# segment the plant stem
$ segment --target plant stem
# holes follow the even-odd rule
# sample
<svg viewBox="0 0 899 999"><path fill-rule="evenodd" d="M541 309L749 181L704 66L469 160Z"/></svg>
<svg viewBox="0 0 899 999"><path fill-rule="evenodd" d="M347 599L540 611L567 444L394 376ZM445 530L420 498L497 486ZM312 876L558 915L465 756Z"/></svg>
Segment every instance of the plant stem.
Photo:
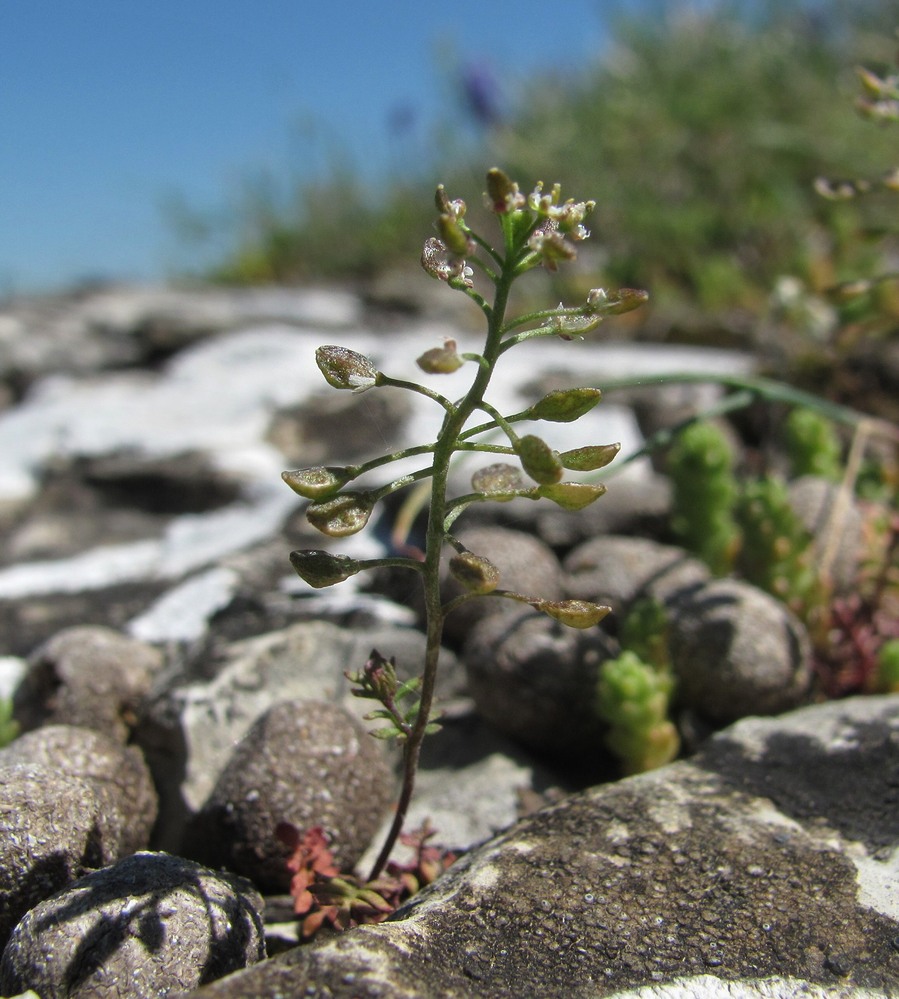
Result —
<svg viewBox="0 0 899 999"><path fill-rule="evenodd" d="M446 610L442 604L440 588L440 562L446 534L446 502L449 467L465 424L472 413L481 404L500 353L503 319L513 278L514 257L508 252L501 271L497 277L494 304L488 315L488 328L483 356L486 363L481 365L465 397L452 409L447 411L433 450L431 499L427 527L423 576L426 625L426 647L420 699L420 708L411 732L403 743L403 779L394 817L384 843L367 880L375 880L384 868L402 830L414 790L421 748L432 710Z"/></svg>

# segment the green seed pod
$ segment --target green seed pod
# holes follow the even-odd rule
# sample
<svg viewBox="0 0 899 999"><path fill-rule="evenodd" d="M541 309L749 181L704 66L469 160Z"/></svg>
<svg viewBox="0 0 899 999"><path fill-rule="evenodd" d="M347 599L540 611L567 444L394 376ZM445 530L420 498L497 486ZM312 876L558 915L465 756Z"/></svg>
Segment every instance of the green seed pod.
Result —
<svg viewBox="0 0 899 999"><path fill-rule="evenodd" d="M282 471L282 480L296 493L306 499L318 500L325 499L349 481L346 468L320 466L290 471Z"/></svg>
<svg viewBox="0 0 899 999"><path fill-rule="evenodd" d="M371 493L349 491L326 500L310 504L306 512L307 519L317 530L331 537L341 537L355 534L366 526L374 505Z"/></svg>
<svg viewBox="0 0 899 999"><path fill-rule="evenodd" d="M594 626L611 612L611 607L596 604L586 601L573 599L558 601L552 601L536 599L528 601L534 608L567 626L579 629L586 629Z"/></svg>
<svg viewBox="0 0 899 999"><path fill-rule="evenodd" d="M570 450L559 454L559 459L564 468L576 471L593 471L606 466L616 457L621 448L621 443L614 443L606 445L587 446Z"/></svg>
<svg viewBox="0 0 899 999"><path fill-rule="evenodd" d="M478 470L472 475L471 484L474 491L489 495L493 499L499 501L511 500L523 490L524 486L519 469L514 466L503 463L496 463Z"/></svg>
<svg viewBox="0 0 899 999"><path fill-rule="evenodd" d="M417 358L416 363L423 372L430 374L449 374L458 370L465 363L456 350L456 341L452 339L447 339L442 347L432 348Z"/></svg>
<svg viewBox="0 0 899 999"><path fill-rule="evenodd" d="M599 484L562 482L542 485L537 490L539 496L549 499L564 509L571 510L579 510L589 505L599 498L607 491L606 486Z"/></svg>
<svg viewBox="0 0 899 999"><path fill-rule="evenodd" d="M555 422L572 422L578 419L594 408L600 401L602 394L598 388L584 387L551 391L530 409L531 419Z"/></svg>
<svg viewBox="0 0 899 999"><path fill-rule="evenodd" d="M499 583L500 574L498 568L486 558L467 551L454 555L449 562L449 569L454 578L469 592L481 594L485 594L494 591Z"/></svg>
<svg viewBox="0 0 899 999"><path fill-rule="evenodd" d="M558 457L545 441L534 435L526 435L513 444L517 454L526 473L537 482L543 485L555 483L561 479L563 469Z"/></svg>
<svg viewBox="0 0 899 999"><path fill-rule="evenodd" d="M632 311L646 303L649 299L649 295L645 290L629 288L623 288L610 295L605 289L597 288L590 291L587 298L587 307L589 311L603 315L618 315Z"/></svg>
<svg viewBox="0 0 899 999"><path fill-rule="evenodd" d="M298 550L290 553L290 561L297 574L313 588L324 588L341 582L361 571L361 564L356 560L344 555L334 555L328 552L319 550Z"/></svg>
<svg viewBox="0 0 899 999"><path fill-rule="evenodd" d="M379 374L377 369L367 357L345 347L329 345L319 347L316 351L316 363L328 383L336 389L348 389L359 392L377 385Z"/></svg>

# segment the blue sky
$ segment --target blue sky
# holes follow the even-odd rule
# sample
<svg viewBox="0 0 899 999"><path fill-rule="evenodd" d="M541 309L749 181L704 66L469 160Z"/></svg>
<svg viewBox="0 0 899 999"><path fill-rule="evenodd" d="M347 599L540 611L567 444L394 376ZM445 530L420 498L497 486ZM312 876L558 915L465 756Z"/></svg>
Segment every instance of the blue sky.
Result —
<svg viewBox="0 0 899 999"><path fill-rule="evenodd" d="M279 177L321 170L331 144L375 174L414 164L416 147L451 109L450 68L454 63L488 65L501 84L522 77L531 68L577 69L599 53L604 35L604 0L452 0L386 0L380 3L301 0L0 0L0 295L62 286L91 277L154 280L190 261L162 207L174 197L205 212L231 205L244 180L262 170ZM412 115L404 146L390 145L390 118L404 110Z"/></svg>

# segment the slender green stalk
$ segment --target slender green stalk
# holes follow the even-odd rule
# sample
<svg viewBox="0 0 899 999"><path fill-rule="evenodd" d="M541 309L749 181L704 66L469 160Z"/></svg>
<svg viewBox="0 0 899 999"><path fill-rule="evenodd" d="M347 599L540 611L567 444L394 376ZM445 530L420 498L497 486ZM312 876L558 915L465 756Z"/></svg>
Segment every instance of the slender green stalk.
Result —
<svg viewBox="0 0 899 999"><path fill-rule="evenodd" d="M487 320L482 352L458 354L453 339L420 355L416 363L426 374L450 374L469 361L476 366L465 396L455 402L424 386L380 372L369 358L341 346L323 346L316 351L316 364L333 388L362 392L388 385L417 393L443 408L442 426L434 443L402 449L355 466L306 468L284 473L285 483L310 501L306 519L330 537L344 537L365 528L375 503L392 492L430 478L429 503L424 552L412 552L405 537L424 499L424 490L412 489L398 519L398 546L406 556L364 561L315 549L290 553L294 569L313 587L331 586L375 565L412 567L421 574L424 593L426 647L422 675L399 686L394 663L374 651L362 671L352 677L354 694L381 702L382 708L365 717L388 723L371 734L381 738L397 738L403 746L403 774L394 818L367 880L372 884L384 870L403 827L412 798L423 738L436 727L431 719L445 618L453 609L475 596L492 594L525 603L575 628L593 627L609 609L583 601L551 601L498 588L500 572L487 558L469 551L448 533L455 519L470 503L521 495L534 499L546 497L566 509L578 509L602 495L604 487L560 481L565 467L585 471L609 460L617 445L602 445L559 455L532 432L520 438L510 425L521 420L567 422L578 419L600 400L598 389L584 388L551 392L529 409L505 417L484 399L501 355L524 338L554 335L570 340L599 323L604 316L638 307L647 295L626 289L611 296L603 289L593 289L581 307L547 309L507 322L506 313L513 282L541 263L551 270L576 257L575 243L590 235L581 222L594 208L593 202L562 201L558 184L545 194L540 183L528 198L497 168L487 174L487 196L502 230L503 250L495 249L464 222L465 202L449 200L441 186L436 195L438 237L425 240L421 260L425 271L476 302ZM515 457L536 485L524 485L517 468L501 462L486 466L472 476L472 493L448 499L449 468L456 453L464 451ZM382 466L414 455L430 455L430 464L375 489L344 489L353 479ZM448 568L466 592L443 603L441 592L441 558L446 544L456 549ZM492 305L473 288L474 267L493 284ZM473 439L498 428L506 434L508 445ZM479 408L492 419L466 430L466 424ZM509 335L509 331L538 320L547 320L541 328ZM397 703L415 693L418 699L408 711L400 713Z"/></svg>

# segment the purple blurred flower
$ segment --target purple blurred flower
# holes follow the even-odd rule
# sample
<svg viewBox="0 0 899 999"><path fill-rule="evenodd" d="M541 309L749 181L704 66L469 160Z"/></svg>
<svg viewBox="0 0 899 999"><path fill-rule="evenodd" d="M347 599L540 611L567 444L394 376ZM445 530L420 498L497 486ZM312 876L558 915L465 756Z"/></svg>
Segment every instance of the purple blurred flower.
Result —
<svg viewBox="0 0 899 999"><path fill-rule="evenodd" d="M485 62L467 63L462 70L459 81L464 105L476 123L484 127L491 127L502 122L501 95L499 84L495 75Z"/></svg>

